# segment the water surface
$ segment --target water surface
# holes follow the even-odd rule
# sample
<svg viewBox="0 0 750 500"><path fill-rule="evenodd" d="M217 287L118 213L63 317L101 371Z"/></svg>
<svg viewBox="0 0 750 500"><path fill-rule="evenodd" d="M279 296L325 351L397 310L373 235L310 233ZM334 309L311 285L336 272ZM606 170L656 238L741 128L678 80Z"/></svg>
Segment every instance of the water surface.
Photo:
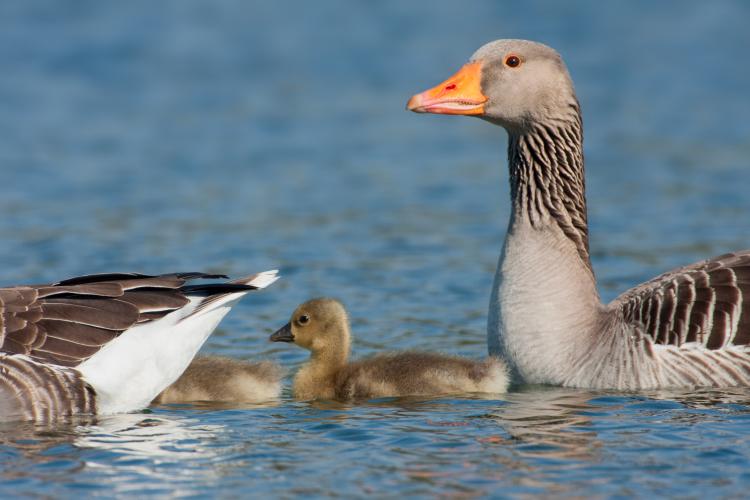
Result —
<svg viewBox="0 0 750 500"><path fill-rule="evenodd" d="M604 300L669 268L750 245L750 103L749 8L744 2L635 2L613 5L596 2L418 2L283 2L195 1L100 3L17 2L0 4L0 256L3 283L45 282L84 273L118 270L148 272L207 270L237 275L280 266L285 280L238 305L203 350L248 359L275 359L292 370L306 358L302 350L267 343L266 336L284 323L296 304L315 295L339 296L351 310L357 356L387 349L420 348L480 357L487 353L484 335L489 290L509 210L503 132L475 119L409 115L402 109L409 96L450 76L481 43L500 37L532 38L557 47L569 64L584 112L593 262ZM523 387L500 399L379 400L361 406L295 402L287 395L270 406L163 406L135 414L76 421L49 428L15 424L0 425L0 495L223 495L340 495L496 496L743 495L748 487L748 390L629 394Z"/></svg>

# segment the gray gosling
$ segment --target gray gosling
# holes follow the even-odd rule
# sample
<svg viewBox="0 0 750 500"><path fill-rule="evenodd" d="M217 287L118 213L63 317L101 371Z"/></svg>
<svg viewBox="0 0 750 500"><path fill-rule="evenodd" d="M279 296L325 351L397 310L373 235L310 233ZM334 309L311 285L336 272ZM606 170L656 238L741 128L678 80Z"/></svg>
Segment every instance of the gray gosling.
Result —
<svg viewBox="0 0 750 500"><path fill-rule="evenodd" d="M178 380L168 387L153 400L154 404L186 403L200 401L250 403L268 401L279 397L281 388L282 369L274 363L268 361L258 362L251 362L216 356L202 356L194 359Z"/></svg>
<svg viewBox="0 0 750 500"><path fill-rule="evenodd" d="M384 397L411 396L430 396L465 393L505 393L508 385L508 376L505 364L497 358L489 358L483 361L476 361L460 357L422 352L390 352L349 363L351 336L347 312L340 302L329 298L317 298L304 303L295 310L289 322L270 337L271 341L293 343L311 351L310 360L301 367L294 378L293 389L294 397L303 400L316 399L357 400Z"/></svg>

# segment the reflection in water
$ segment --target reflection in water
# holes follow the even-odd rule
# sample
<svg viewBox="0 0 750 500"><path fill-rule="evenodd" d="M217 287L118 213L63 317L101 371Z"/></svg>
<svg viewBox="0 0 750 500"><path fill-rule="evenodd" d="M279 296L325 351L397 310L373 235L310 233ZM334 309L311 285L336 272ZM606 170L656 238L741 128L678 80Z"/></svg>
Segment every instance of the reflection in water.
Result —
<svg viewBox="0 0 750 500"><path fill-rule="evenodd" d="M561 482L559 474L564 470L571 471L584 469L601 460L603 444L592 425L590 413L596 407L588 402L598 394L592 392L558 388L534 387L521 392L507 393L506 403L498 406L488 413L478 417L483 422L491 422L491 426L484 427L485 433L476 439L482 446L479 454L485 456L485 466L477 473L481 477L490 478L531 495L546 494L576 494L570 483ZM479 490L474 496L485 495L493 491Z"/></svg>
<svg viewBox="0 0 750 500"><path fill-rule="evenodd" d="M735 388L715 389L707 388L688 390L663 390L646 392L640 393L642 397L660 400L673 400L680 403L689 408L713 408L719 405L743 405L742 411L750 411L750 388L742 387Z"/></svg>
<svg viewBox="0 0 750 500"><path fill-rule="evenodd" d="M504 481L545 494L578 494L582 485L601 488L609 494L633 494L626 487L609 490L613 469L626 476L638 468L643 460L649 470L675 452L684 457L686 444L698 452L702 446L712 455L716 445L705 441L707 424L725 422L731 418L746 418L750 413L750 388L721 389L665 390L633 394L538 387L529 387L522 391L506 395L508 404L499 407L489 415L500 430L478 439L496 452L488 454L503 471ZM702 461L693 459L695 469L702 469ZM693 474L684 462L685 476ZM628 450L638 451L632 456L627 454Z"/></svg>
<svg viewBox="0 0 750 500"><path fill-rule="evenodd" d="M37 466L54 463L60 460L60 455L68 455L69 459L65 466L51 469L52 476L61 471L65 473L82 469L84 464L80 459L75 457L75 450L71 445L77 435L76 430L79 425L86 425L92 423L92 417L69 417L54 424L37 424L25 421L4 423L0 424L0 460L4 465L1 472L3 481L22 480L27 477L33 477L38 474Z"/></svg>
<svg viewBox="0 0 750 500"><path fill-rule="evenodd" d="M104 450L130 457L145 457L155 460L177 460L189 454L191 458L210 458L215 456L215 451L206 446L222 430L223 426L203 424L195 419L166 416L149 416L142 414L123 414L102 417L93 425L86 427L78 427L78 434L73 443L76 447ZM89 462L89 466L97 466L97 462Z"/></svg>
<svg viewBox="0 0 750 500"><path fill-rule="evenodd" d="M335 491L346 481L349 493L378 493L374 485L410 485L405 492L417 495L441 490L446 496L479 497L507 490L534 495L578 494L582 486L599 488L606 494L628 494L627 489L613 489L607 484L613 473L627 475L627 468L621 470L623 460L634 460L621 450L637 449L635 467L641 454L651 467L668 448L684 454L684 443L694 443L707 424L734 414L749 414L750 391L744 390L658 392L632 395L533 386L504 396L503 400L465 399L386 398L362 404L284 401L277 405L166 405L154 407L151 412L66 421L52 427L26 423L0 426L0 459L6 464L1 475L5 484L61 483L92 486L97 483L116 493L137 492L147 482L152 494L193 494L211 484L215 488L239 480L247 484L260 480L269 495L280 493L320 495ZM299 477L316 477L315 481L300 481ZM367 462L357 459L367 454Z"/></svg>
<svg viewBox="0 0 750 500"><path fill-rule="evenodd" d="M295 452L302 457L320 453L333 443L345 452L347 444L367 442L389 458L383 461L378 454L370 455L367 469L372 476L363 486L363 493L373 493L368 487L376 478L386 484L409 482L413 495L437 490L448 496L479 497L494 493L487 483L515 484L549 493L568 491L569 486L558 484L557 477L544 474L556 461L568 468L583 468L602 459L601 452L603 445L591 423L591 414L597 407L588 401L598 396L594 392L552 388L535 388L531 391L506 394L502 400L482 398L463 399L385 398L355 405L331 402L301 403L288 425L296 429L304 422L317 434L293 444ZM294 464L293 469L300 473L306 471L302 465ZM311 494L328 491L323 484L320 490L306 490ZM316 467L326 469L326 463L317 460Z"/></svg>
<svg viewBox="0 0 750 500"><path fill-rule="evenodd" d="M520 456L527 457L571 458L585 460L594 460L601 445L596 438L596 433L588 427L592 420L585 412L594 408L588 401L596 394L592 392L557 388L543 388L528 392L511 393L508 398L510 404L500 407L495 416L504 429L511 437L514 446Z"/></svg>
<svg viewBox="0 0 750 500"><path fill-rule="evenodd" d="M274 431L285 438L273 440L280 454L270 460L269 467L283 478L285 471L303 472L309 467L337 468L341 466L309 460L332 445L346 449L359 449L369 441L395 457L397 466L389 460L382 464L373 456L372 470L380 468L386 482L402 477L418 486L415 492L437 487L450 494L469 497L487 494L487 489L470 483L485 481L501 470L506 479L517 471L526 471L520 480L524 484L549 491L562 491L541 475L528 474L539 460L554 458L594 461L600 445L593 430L584 430L590 419L580 412L594 407L586 402L594 395L566 390L541 390L532 392L509 394L506 403L486 400L434 400L422 398L388 398L359 405L331 402L290 403L282 408L286 418L276 421ZM5 467L4 480L15 480L48 474L49 464L66 464L55 471L62 480L73 474L79 482L94 473L117 492L129 492L145 479L169 482L173 492L180 492L179 483L213 482L247 466L242 460L226 461L234 453L220 438L227 430L225 426L206 422L196 418L182 418L174 404L155 408L156 414L128 414L64 422L56 426L42 427L27 423L0 430L0 442L15 455L16 467ZM239 413L251 422L254 415L251 409L212 404L189 406L209 416L223 411ZM479 415L461 415L460 408L480 403L489 411ZM498 444L507 452L487 454L495 461L490 471L482 454ZM298 492L319 493L336 486L322 482L320 490L310 489ZM238 443L233 451L240 456L247 443ZM458 453L464 456L457 468L451 465ZM362 492L373 491L368 481L362 481ZM472 437L477 426L484 431ZM433 450L425 458L424 449Z"/></svg>
<svg viewBox="0 0 750 500"><path fill-rule="evenodd" d="M187 474L190 481L215 479L221 470L209 467L195 468L195 462L208 463L220 454L212 444L223 429L223 425L205 424L196 419L167 415L153 415L138 413L99 417L74 418L48 425L41 425L25 422L10 424L0 427L0 440L3 450L2 457L5 464L2 474L4 480L52 480L56 477L68 482L81 481L85 484L87 476L93 474L108 478L102 483L118 492L138 487L127 480L132 477L139 478L137 482L147 478L175 482L181 474ZM182 461L189 461L193 464L188 472L179 466Z"/></svg>
<svg viewBox="0 0 750 500"><path fill-rule="evenodd" d="M484 442L513 444L520 456L596 460L601 458L599 453L603 444L597 436L598 425L593 418L608 414L615 420L619 411L624 413L634 406L640 404L643 416L662 414L666 410L673 410L682 408L719 410L724 405L740 405L734 411L750 413L750 388L675 390L665 390L627 394L612 392L536 387L523 392L512 393L506 398L510 404L501 406L493 416L511 438L510 442L499 436L490 436ZM691 416L697 421L705 421L706 415L699 413L679 412L680 416Z"/></svg>
<svg viewBox="0 0 750 500"><path fill-rule="evenodd" d="M25 454L26 458L45 457L43 452L60 445L68 444L81 448L93 448L131 455L165 459L178 457L183 453L190 453L194 456L208 457L212 456L211 452L201 447L200 442L210 440L223 427L215 425L199 425L199 420L169 416L154 416L141 413L94 417L73 417L50 424L36 424L32 422L14 422L0 426L0 444L13 447Z"/></svg>
<svg viewBox="0 0 750 500"><path fill-rule="evenodd" d="M502 133L478 122L419 119L401 111L406 97L461 61L482 41L519 35L549 41L567 57L585 110L593 256L605 300L670 268L750 244L748 191L749 64L741 64L750 45L747 2L569 2L477 2L457 16L454 2L431 0L371 2L296 2L293 17L276 2L153 2L133 0L126 2L88 2L76 9L64 2L2 2L0 19L0 159L4 168L0 191L0 258L3 283L45 282L89 272L203 270L239 275L249 268L281 266L286 277L273 292L241 304L206 343L206 353L274 360L291 367L306 355L270 345L265 339L292 305L319 294L346 298L358 335L354 350L359 356L386 349L425 349L478 357L485 354L486 307L509 210ZM578 496L736 496L747 494L749 450L746 397L732 392L631 395L529 387L495 401L455 398L426 401L382 401L350 406L302 403L286 399L276 408L156 407L151 412L43 429L26 424L0 427L0 497L128 493L168 496L186 491L207 496L364 496L543 496L558 492ZM695 72L696 61L710 62L710 71Z"/></svg>

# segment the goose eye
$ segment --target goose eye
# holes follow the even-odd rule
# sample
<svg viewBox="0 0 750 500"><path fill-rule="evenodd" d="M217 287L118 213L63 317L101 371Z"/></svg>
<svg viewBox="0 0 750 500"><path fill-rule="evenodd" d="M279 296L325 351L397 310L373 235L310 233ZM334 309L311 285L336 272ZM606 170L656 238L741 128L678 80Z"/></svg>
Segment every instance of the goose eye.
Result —
<svg viewBox="0 0 750 500"><path fill-rule="evenodd" d="M511 68L515 68L521 65L521 61L519 57L514 55L509 55L505 60L505 65Z"/></svg>
<svg viewBox="0 0 750 500"><path fill-rule="evenodd" d="M301 315L298 319L299 324L304 325L308 323L310 319L308 315Z"/></svg>

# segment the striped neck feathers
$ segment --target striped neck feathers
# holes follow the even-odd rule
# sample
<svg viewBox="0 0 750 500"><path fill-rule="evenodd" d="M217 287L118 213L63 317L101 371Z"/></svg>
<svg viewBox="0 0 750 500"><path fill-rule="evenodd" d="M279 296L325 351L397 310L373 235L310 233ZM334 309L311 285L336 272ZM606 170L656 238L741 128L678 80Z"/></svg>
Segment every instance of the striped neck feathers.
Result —
<svg viewBox="0 0 750 500"><path fill-rule="evenodd" d="M558 226L575 247L582 262L593 276L589 253L582 138L582 127L579 105L574 100L562 116L532 125L522 131L509 131L508 158L513 212L510 225L524 221L540 231L553 224Z"/></svg>

